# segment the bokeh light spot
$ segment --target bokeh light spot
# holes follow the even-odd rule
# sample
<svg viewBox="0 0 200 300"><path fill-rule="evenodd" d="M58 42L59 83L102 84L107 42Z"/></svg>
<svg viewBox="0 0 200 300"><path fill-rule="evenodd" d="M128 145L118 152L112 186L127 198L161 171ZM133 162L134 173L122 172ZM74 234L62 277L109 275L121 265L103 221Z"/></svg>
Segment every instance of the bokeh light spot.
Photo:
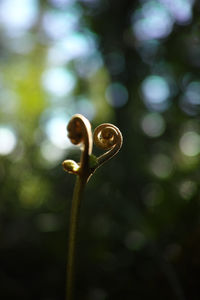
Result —
<svg viewBox="0 0 200 300"><path fill-rule="evenodd" d="M76 71L77 71L79 76L82 78L89 78L96 73L103 64L103 61L101 56L100 53L96 52L88 57L81 57L76 59L75 64Z"/></svg>
<svg viewBox="0 0 200 300"><path fill-rule="evenodd" d="M173 169L173 165L171 160L167 155L163 154L157 154L152 160L150 166L152 173L156 176L162 179L168 178L171 174Z"/></svg>
<svg viewBox="0 0 200 300"><path fill-rule="evenodd" d="M76 0L49 0L49 2L53 5L58 8L64 8L75 3Z"/></svg>
<svg viewBox="0 0 200 300"><path fill-rule="evenodd" d="M195 156L199 154L200 150L200 136L194 131L189 131L185 133L181 136L180 143L179 143L182 153L188 156Z"/></svg>
<svg viewBox="0 0 200 300"><path fill-rule="evenodd" d="M49 119L46 124L46 132L49 139L55 146L61 149L66 149L70 147L72 145L67 137L66 124L67 124L69 120L62 118L57 117L53 117Z"/></svg>
<svg viewBox="0 0 200 300"><path fill-rule="evenodd" d="M109 104L114 107L121 107L127 103L128 99L128 92L124 85L120 84L122 83L114 82L116 83L112 83L107 87L106 92L106 98Z"/></svg>
<svg viewBox="0 0 200 300"><path fill-rule="evenodd" d="M81 98L80 97L76 103L75 108L76 106L76 113L79 113L83 115L88 119L91 121L94 117L96 113L95 107L94 106L92 102L90 102L92 101L86 98L82 97Z"/></svg>
<svg viewBox="0 0 200 300"><path fill-rule="evenodd" d="M141 124L142 130L143 128L144 133L150 137L158 137L162 135L165 129L165 121L163 117L158 113L147 113L143 118Z"/></svg>
<svg viewBox="0 0 200 300"><path fill-rule="evenodd" d="M69 71L64 68L59 67L61 68L54 68L48 69L43 73L42 80L43 87L45 88L47 92L51 93L56 96L61 97L62 97L71 92L75 86L76 82L76 77Z"/></svg>
<svg viewBox="0 0 200 300"><path fill-rule="evenodd" d="M95 41L92 34L89 32L83 34L78 32L75 32L69 35L64 39L60 42L60 47L62 47L65 52L67 57L68 57L68 60L75 59L83 56L86 57L90 56L91 55L95 53L96 47Z"/></svg>
<svg viewBox="0 0 200 300"><path fill-rule="evenodd" d="M44 140L40 146L40 150L42 158L45 160L45 166L46 164L49 165L51 167L55 164L56 164L63 159L62 158L66 155L66 150L60 148L55 145L49 141L48 140Z"/></svg>
<svg viewBox="0 0 200 300"><path fill-rule="evenodd" d="M0 155L7 155L11 153L12 153L16 146L17 142L17 138L13 130L7 127L1 126L0 129Z"/></svg>
<svg viewBox="0 0 200 300"><path fill-rule="evenodd" d="M138 10L135 15L136 20L133 23L133 30L138 40L158 39L166 37L171 33L173 25L173 19L166 9L163 5L155 1L148 1L143 4L142 8L138 14ZM139 19L138 15L140 15Z"/></svg>
<svg viewBox="0 0 200 300"><path fill-rule="evenodd" d="M141 87L143 96L146 104L148 108L159 111L163 111L167 108L169 104L167 100L170 95L170 92L169 87L167 82L163 77L154 75L151 75L146 78L143 82Z"/></svg>
<svg viewBox="0 0 200 300"><path fill-rule="evenodd" d="M192 81L194 82L189 83L186 89L185 94L181 97L180 101L180 105L181 109L189 115L197 115L200 110L200 82L196 81Z"/></svg>
<svg viewBox="0 0 200 300"><path fill-rule="evenodd" d="M33 209L38 207L47 199L48 191L48 186L44 180L40 180L40 178L31 176L24 180L20 190L20 202L23 208L29 209Z"/></svg>
<svg viewBox="0 0 200 300"><path fill-rule="evenodd" d="M50 38L55 40L63 38L67 35L71 34L71 33L77 26L79 19L79 15L77 12L77 10L73 10L66 12L57 11L53 10L49 10L44 14L43 21L43 27L45 32Z"/></svg>
<svg viewBox="0 0 200 300"><path fill-rule="evenodd" d="M6 30L9 35L13 36L29 29L34 25L37 19L38 13L38 1L36 0L2 0L0 3L0 22Z"/></svg>
<svg viewBox="0 0 200 300"><path fill-rule="evenodd" d="M181 195L183 199L188 200L190 200L197 190L197 184L193 181L189 180L187 180L185 181L180 184L179 190L180 194Z"/></svg>
<svg viewBox="0 0 200 300"><path fill-rule="evenodd" d="M186 95L187 99L191 104L196 105L200 105L200 82L191 82L188 86L186 90Z"/></svg>
<svg viewBox="0 0 200 300"><path fill-rule="evenodd" d="M169 11L176 20L177 23L182 24L188 23L191 20L192 16L192 8L191 10L192 2L194 1L182 0L175 0L177 1L171 0L159 0Z"/></svg>

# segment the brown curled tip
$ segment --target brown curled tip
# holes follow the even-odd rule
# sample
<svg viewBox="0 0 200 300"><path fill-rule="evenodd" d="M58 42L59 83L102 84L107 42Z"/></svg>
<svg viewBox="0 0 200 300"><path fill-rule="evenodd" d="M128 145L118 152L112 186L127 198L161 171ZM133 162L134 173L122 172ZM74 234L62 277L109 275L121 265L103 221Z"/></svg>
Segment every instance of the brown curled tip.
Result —
<svg viewBox="0 0 200 300"><path fill-rule="evenodd" d="M83 131L81 127L81 123L79 119L77 118L73 118L75 119L72 119L69 123L67 127L68 133L68 137L72 143L76 145L82 142L83 138Z"/></svg>
<svg viewBox="0 0 200 300"><path fill-rule="evenodd" d="M68 136L71 142L76 145L83 143L84 148L87 149L89 155L91 154L92 150L92 135L90 122L83 116L80 114L75 114L71 119L67 127L68 132Z"/></svg>
<svg viewBox="0 0 200 300"><path fill-rule="evenodd" d="M98 158L99 165L103 164L105 162L110 159L115 155L116 155L122 146L123 140L122 134L118 128L112 124L108 123L105 123L100 125L95 129L94 134L94 141L95 145L104 150L109 150Z"/></svg>
<svg viewBox="0 0 200 300"><path fill-rule="evenodd" d="M123 138L121 133L119 129L114 125L109 123L105 123L98 126L94 131L94 135L92 138L91 126L89 121L85 117L80 114L75 114L71 119L67 127L68 132L68 136L71 142L76 145L82 144L82 151L81 160L78 164L71 160L65 160L63 163L63 167L65 171L81 176L84 176L88 180L97 168L117 154L121 147L123 142ZM93 137L95 145L103 150L106 150L107 152L98 157L92 156Z"/></svg>
<svg viewBox="0 0 200 300"><path fill-rule="evenodd" d="M68 124L67 128L68 132L68 136L70 140L74 145L78 145L81 144L81 148L82 152L81 156L80 163L77 164L77 163L71 160L66 160L63 162L63 166L64 170L70 173L78 175L85 178L89 177L90 171L89 165L90 155L91 157L93 143L91 127L90 123L85 117L80 114L77 114L73 116L72 117Z"/></svg>

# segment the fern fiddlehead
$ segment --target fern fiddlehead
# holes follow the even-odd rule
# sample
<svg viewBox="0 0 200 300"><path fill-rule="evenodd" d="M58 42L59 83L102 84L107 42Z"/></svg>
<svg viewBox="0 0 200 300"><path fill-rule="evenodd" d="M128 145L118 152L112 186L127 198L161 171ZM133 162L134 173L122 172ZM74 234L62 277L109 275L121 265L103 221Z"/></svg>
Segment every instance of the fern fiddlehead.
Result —
<svg viewBox="0 0 200 300"><path fill-rule="evenodd" d="M97 127L94 132L94 141L95 145L102 149L108 151L97 158L92 154L93 140L90 122L85 117L80 114L76 114L71 119L67 126L68 136L71 142L76 145L81 145L81 158L79 164L72 160L65 160L62 164L65 171L77 175L77 178L74 191L70 216L69 241L67 267L67 289L66 300L72 300L73 296L74 276L75 248L79 214L81 201L85 186L89 179L96 169L117 154L121 147L123 142L122 134L118 128L112 124L105 123Z"/></svg>

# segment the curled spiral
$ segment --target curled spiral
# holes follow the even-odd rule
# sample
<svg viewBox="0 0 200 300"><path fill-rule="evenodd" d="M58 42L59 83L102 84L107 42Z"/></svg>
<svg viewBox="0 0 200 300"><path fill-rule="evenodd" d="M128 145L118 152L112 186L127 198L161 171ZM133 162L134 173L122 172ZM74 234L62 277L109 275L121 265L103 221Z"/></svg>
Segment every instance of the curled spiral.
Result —
<svg viewBox="0 0 200 300"><path fill-rule="evenodd" d="M81 143L83 144L84 150L85 151L86 151L88 155L90 155L92 151L92 135L90 122L83 116L80 114L75 114L71 119L68 124L67 128L68 132L68 137L73 144L77 145Z"/></svg>
<svg viewBox="0 0 200 300"><path fill-rule="evenodd" d="M68 137L72 144L77 145L81 144L82 148L82 152L81 159L79 164L71 160L67 160L62 163L63 167L65 171L78 175L80 175L83 173L87 174L89 171L89 159L92 152L93 141L92 136L91 126L89 121L83 116L80 114L75 114L71 119L68 124L67 128L68 132Z"/></svg>
<svg viewBox="0 0 200 300"><path fill-rule="evenodd" d="M96 146L104 150L108 150L107 152L102 155L98 158L98 162L99 166L105 162L110 159L115 155L117 154L121 147L123 142L123 138L121 133L119 129L115 126L109 123L105 123L100 125L95 129L93 136L94 138L94 142Z"/></svg>
<svg viewBox="0 0 200 300"><path fill-rule="evenodd" d="M62 165L65 171L78 175L88 181L91 176L98 167L118 153L121 147L123 142L123 138L121 133L119 129L114 125L109 123L105 123L98 126L94 131L94 135L92 136L91 126L89 121L85 117L80 114L75 114L71 119L68 124L67 128L68 132L68 136L71 142L76 145L82 144L82 152L80 162L78 165L75 161L69 160L65 160ZM96 146L106 151L107 152L98 157L92 155L93 138Z"/></svg>

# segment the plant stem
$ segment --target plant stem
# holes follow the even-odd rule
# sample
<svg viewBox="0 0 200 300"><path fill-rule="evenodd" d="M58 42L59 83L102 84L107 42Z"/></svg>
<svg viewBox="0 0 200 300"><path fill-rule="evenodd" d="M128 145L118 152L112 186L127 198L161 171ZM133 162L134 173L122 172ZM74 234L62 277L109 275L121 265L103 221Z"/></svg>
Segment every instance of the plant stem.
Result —
<svg viewBox="0 0 200 300"><path fill-rule="evenodd" d="M81 200L83 196L84 189L86 182L81 176L77 176L75 185L74 190L72 202L70 217L69 238L68 251L67 270L67 274L66 295L66 300L73 300L74 276L75 248L77 232L78 227L78 223L80 208Z"/></svg>

